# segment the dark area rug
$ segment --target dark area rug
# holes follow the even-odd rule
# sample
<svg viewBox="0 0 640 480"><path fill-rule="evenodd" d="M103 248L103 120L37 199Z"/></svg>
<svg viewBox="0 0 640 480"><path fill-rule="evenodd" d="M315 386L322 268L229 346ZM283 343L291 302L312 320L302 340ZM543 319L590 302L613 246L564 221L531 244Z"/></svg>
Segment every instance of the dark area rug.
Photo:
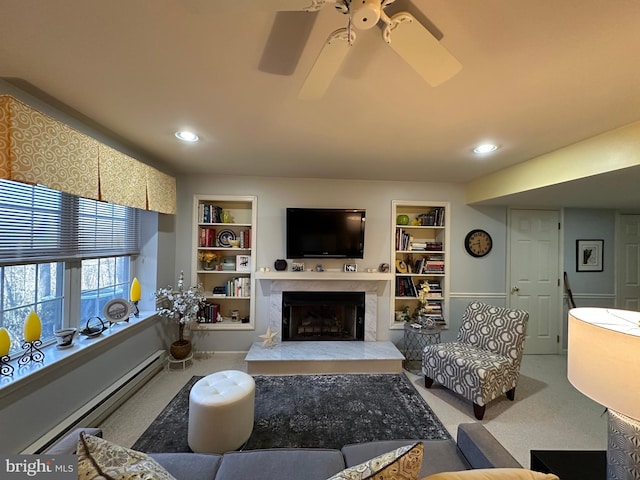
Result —
<svg viewBox="0 0 640 480"><path fill-rule="evenodd" d="M389 439L450 439L450 435L404 374L345 374L332 375L256 376L255 424L253 432L244 449L283 447L306 447L339 448L346 444ZM132 447L143 452L190 452L187 442L188 408L189 390L200 377L193 377L158 416Z"/></svg>

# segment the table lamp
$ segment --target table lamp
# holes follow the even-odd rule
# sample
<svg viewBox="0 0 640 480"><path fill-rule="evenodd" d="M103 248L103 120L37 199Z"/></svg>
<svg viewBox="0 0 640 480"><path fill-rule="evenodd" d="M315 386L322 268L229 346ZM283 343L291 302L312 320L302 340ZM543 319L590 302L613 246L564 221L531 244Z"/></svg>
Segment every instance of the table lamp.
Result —
<svg viewBox="0 0 640 480"><path fill-rule="evenodd" d="M640 479L640 380L640 312L602 308L576 308L569 311L568 332L568 379L578 390L595 401L607 407L608 415L607 459L607 479Z"/></svg>

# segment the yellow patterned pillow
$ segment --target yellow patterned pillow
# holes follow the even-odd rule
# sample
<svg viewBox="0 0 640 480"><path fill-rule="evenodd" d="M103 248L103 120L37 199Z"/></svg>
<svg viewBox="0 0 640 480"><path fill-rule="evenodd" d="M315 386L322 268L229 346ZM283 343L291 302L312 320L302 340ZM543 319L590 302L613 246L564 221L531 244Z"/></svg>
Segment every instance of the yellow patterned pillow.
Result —
<svg viewBox="0 0 640 480"><path fill-rule="evenodd" d="M78 462L78 480L176 480L166 470L153 459L144 453L118 446L104 439L86 434L81 432L77 450Z"/></svg>
<svg viewBox="0 0 640 480"><path fill-rule="evenodd" d="M420 442L399 448L381 455L361 464L348 468L333 476L327 480L365 480L369 479L382 480L417 480L421 469L423 452L423 444Z"/></svg>
<svg viewBox="0 0 640 480"><path fill-rule="evenodd" d="M454 472L445 472L433 474L421 480L559 480L557 476L553 474L546 474L522 468L490 468L486 469L477 469Z"/></svg>

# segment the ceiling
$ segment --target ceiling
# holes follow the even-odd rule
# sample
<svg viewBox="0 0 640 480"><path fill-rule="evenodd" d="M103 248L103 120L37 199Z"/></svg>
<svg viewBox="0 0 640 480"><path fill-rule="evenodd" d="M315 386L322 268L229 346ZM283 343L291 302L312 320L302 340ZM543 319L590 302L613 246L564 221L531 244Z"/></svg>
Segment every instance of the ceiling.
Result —
<svg viewBox="0 0 640 480"><path fill-rule="evenodd" d="M101 1L71 0L0 0L0 77L9 78L48 95L106 129L118 139L157 161L158 166L174 174L215 174L452 182L462 183L640 119L640 0L539 0L534 2L501 0L399 0L391 7L407 9L423 22L431 22L442 34L441 43L464 65L459 74L437 87L429 86L382 40L379 28L357 32L357 40L323 98L314 101L297 99L298 91L330 31L346 26L347 17L328 5L317 13L278 13L277 8L297 0L108 0ZM202 140L195 144L179 143L172 134L183 127L195 130ZM484 140L502 145L493 156L477 157L471 149ZM310 25L308 40L298 40L292 28L300 29ZM300 55L298 63L289 61L297 48Z"/></svg>

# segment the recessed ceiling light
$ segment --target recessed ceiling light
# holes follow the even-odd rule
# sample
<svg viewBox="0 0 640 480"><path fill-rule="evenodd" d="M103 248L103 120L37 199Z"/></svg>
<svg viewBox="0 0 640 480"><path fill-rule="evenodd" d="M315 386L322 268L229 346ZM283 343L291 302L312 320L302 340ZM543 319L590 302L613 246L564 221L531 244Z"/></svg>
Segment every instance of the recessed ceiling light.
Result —
<svg viewBox="0 0 640 480"><path fill-rule="evenodd" d="M175 133L175 136L179 139L183 141L190 142L195 142L199 140L199 139L198 135L192 132L188 131L179 131Z"/></svg>
<svg viewBox="0 0 640 480"><path fill-rule="evenodd" d="M500 146L493 144L486 143L488 144L481 144L477 146L473 149L473 152L477 154L486 154L497 150Z"/></svg>

